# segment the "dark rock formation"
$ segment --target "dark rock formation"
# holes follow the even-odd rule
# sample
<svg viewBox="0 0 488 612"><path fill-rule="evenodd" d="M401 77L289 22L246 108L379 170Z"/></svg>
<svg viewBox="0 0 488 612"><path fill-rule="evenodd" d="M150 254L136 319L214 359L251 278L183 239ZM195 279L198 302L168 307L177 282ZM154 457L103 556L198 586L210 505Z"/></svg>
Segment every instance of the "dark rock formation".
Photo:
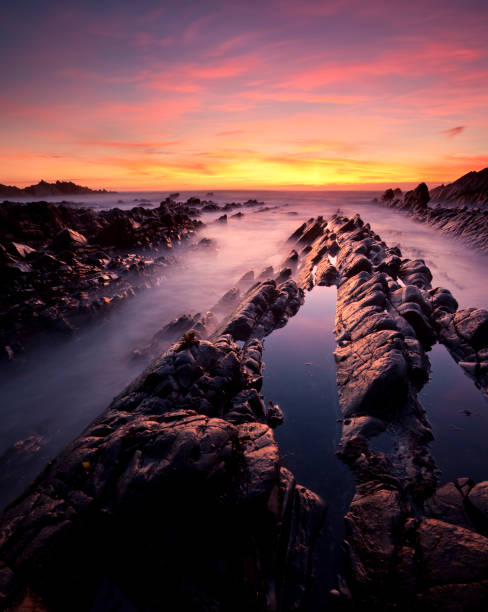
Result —
<svg viewBox="0 0 488 612"><path fill-rule="evenodd" d="M2 296L0 307L0 345L3 359L13 360L24 352L23 345L31 337L43 331L52 330L70 334L85 321L106 314L116 305L140 291L155 284L175 258L167 254L173 245L192 236L201 223L190 216L194 210L184 205L164 203L157 209L134 208L128 211L116 209L97 212L91 209L65 207L41 202L22 204L5 202L0 205L0 292Z"/></svg>
<svg viewBox="0 0 488 612"><path fill-rule="evenodd" d="M256 288L226 325L226 333L216 333L212 341L199 340L195 335L186 334L113 401L110 407L50 464L29 489L6 510L0 522L1 606L29 606L33 600L48 610L110 609L113 605L125 608L151 610L165 609L243 611L299 610L306 601L312 570L312 548L324 516L324 503L312 492L296 484L292 474L281 466L280 454L270 425L279 423L279 407L266 407L259 390L262 373L262 344L256 337L272 330L273 324L280 324L299 306L299 290L291 281L281 286L266 282ZM233 340L246 337L242 349ZM232 322L248 320L246 327Z"/></svg>
<svg viewBox="0 0 488 612"><path fill-rule="evenodd" d="M470 172L451 183L446 186L442 185L431 190L430 194L432 201L447 202L452 202L457 204L478 205L484 205L488 204L488 167L478 172L474 171Z"/></svg>
<svg viewBox="0 0 488 612"><path fill-rule="evenodd" d="M241 292L254 284L254 271L248 271L237 282L238 287L234 287L228 290L210 310L204 314L200 313L194 315L183 314L168 323L155 333L148 344L133 350L132 357L139 358L156 357L165 350L183 334L189 332L195 332L199 338L206 339L214 332L222 321L224 316L228 316L238 305L242 300L245 294ZM273 279L266 277L267 281Z"/></svg>
<svg viewBox="0 0 488 612"><path fill-rule="evenodd" d="M386 189L380 200L386 206L403 210L420 222L424 222L453 236L462 239L466 244L484 252L488 252L488 210L485 206L488 202L488 168L477 173L473 172L468 174L449 185L436 188L429 192L425 183L421 183L415 190L407 192L402 196L399 190ZM466 204L462 208L442 205L449 202L460 204ZM441 203L434 207L427 205L436 201ZM476 209L475 205L482 206Z"/></svg>
<svg viewBox="0 0 488 612"><path fill-rule="evenodd" d="M132 356L137 359L150 357L154 358L159 355L184 334L191 331L198 334L198 338L206 339L217 326L217 317L210 311L205 314L199 313L194 315L184 314L172 320L155 333L148 344L133 351Z"/></svg>
<svg viewBox="0 0 488 612"><path fill-rule="evenodd" d="M55 237L53 241L53 249L57 251L74 250L84 246L87 244L87 239L80 233L73 230L69 228L65 228L58 233Z"/></svg>
<svg viewBox="0 0 488 612"><path fill-rule="evenodd" d="M488 312L474 309L460 310L450 291L432 286L433 276L423 260L404 259L398 246L391 248L358 216L350 218L338 214L329 219L311 218L289 237L293 247L277 274L269 268L256 278L249 272L215 306L220 323L206 315L184 315L167 324L153 339L156 347L182 337L144 371L43 473L6 511L0 523L0 587L5 605L43 606L49 610L108 609L110 605L139 609L238 610L304 610L313 566L311 552L324 512L323 503L311 492L295 484L292 474L283 468L272 429L284 419L278 405L266 405L260 392L263 373L262 338L284 324L302 305L305 291L318 284L337 285L336 340L337 385L344 426L338 453L354 474L357 489L346 517L347 573L333 591L338 608L364 610L485 610L488 599L488 481L476 483L466 477L439 487L437 466L428 446L433 433L417 394L430 377L427 353L435 341L443 342L456 360L485 391L488 356ZM28 244L18 238L0 251L5 264L31 267L39 248L44 270L56 270L64 252L46 253L41 241ZM405 195L406 206L429 215L425 185ZM75 258L87 248L66 232ZM84 226L64 225L86 237L99 233ZM142 227L146 213L139 212L129 219ZM388 442L389 451L378 451L379 440ZM392 191L383 200L390 203L399 194ZM166 201L163 215L173 214ZM103 251L91 255L103 259Z"/></svg>
<svg viewBox="0 0 488 612"><path fill-rule="evenodd" d="M488 483L475 484L466 478L437 489L437 468L428 446L432 433L426 414L416 395L428 379L430 366L426 352L436 340L444 342L458 362L486 389L486 369L484 363L488 354L488 312L472 309L457 312L457 302L446 289L431 287L432 274L423 261L402 259L399 248L389 248L358 216L351 218L335 215L330 220L310 219L289 238L298 245L306 244L298 261L298 282L306 290L323 281L323 274L335 264L331 279L338 287L335 335L338 345L336 356L339 401L344 417L339 455L352 469L356 482L356 492L345 519L349 554L349 588L342 583L333 592L342 608L349 608L351 593L355 610L484 610L488 601ZM386 453L376 449L375 440L378 436L388 439L392 450ZM426 190L422 187L410 196L420 208Z"/></svg>
<svg viewBox="0 0 488 612"><path fill-rule="evenodd" d="M87 187L80 186L70 181L58 181L51 183L42 180L38 183L24 188L20 188L13 186L9 186L0 184L0 197L4 198L17 197L48 197L53 196L76 195L103 194L117 192L110 192L104 189L100 190L93 190Z"/></svg>
<svg viewBox="0 0 488 612"><path fill-rule="evenodd" d="M404 201L407 207L418 206L425 209L430 199L429 191L425 183L420 183L415 189L411 191L407 191L404 196Z"/></svg>
<svg viewBox="0 0 488 612"><path fill-rule="evenodd" d="M468 308L459 311L450 304L439 303L434 311L433 316L439 339L448 349L453 357L482 390L488 399L488 310Z"/></svg>
<svg viewBox="0 0 488 612"><path fill-rule="evenodd" d="M220 210L220 208L217 204L213 203L206 203L202 208L202 212L212 212Z"/></svg>
<svg viewBox="0 0 488 612"><path fill-rule="evenodd" d="M215 305L211 309L211 311L219 315L228 314L230 310L236 306L239 302L241 298L241 293L239 287L233 287L225 293Z"/></svg>
<svg viewBox="0 0 488 612"><path fill-rule="evenodd" d="M237 284L242 288L247 288L254 283L254 272L255 271L251 270L242 275Z"/></svg>
<svg viewBox="0 0 488 612"><path fill-rule="evenodd" d="M230 319L224 322L219 328L218 333L231 335L236 340L246 341L250 338L262 338L273 330L285 325L289 317L296 313L304 300L303 292L294 281L286 281L279 284L274 280L268 280L261 283L250 289L243 301L237 308Z"/></svg>

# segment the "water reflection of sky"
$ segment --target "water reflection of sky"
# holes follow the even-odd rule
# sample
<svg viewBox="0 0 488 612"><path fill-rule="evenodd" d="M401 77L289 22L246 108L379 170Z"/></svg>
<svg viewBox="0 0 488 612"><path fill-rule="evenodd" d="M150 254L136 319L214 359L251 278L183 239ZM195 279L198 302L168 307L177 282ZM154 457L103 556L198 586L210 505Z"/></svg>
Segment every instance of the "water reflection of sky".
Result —
<svg viewBox="0 0 488 612"><path fill-rule="evenodd" d="M275 331L272 335L266 338L264 354L265 368L263 391L265 398L279 404L285 415L285 422L275 430L285 466L293 472L298 482L319 494L329 504L326 527L319 543L320 562L315 593L315 605L325 603L327 590L334 586L334 575L341 570L344 533L343 519L353 495L353 480L351 472L336 456L341 426L337 419L341 416L337 399L335 362L333 356L335 341L333 333L336 297L336 288L318 287L306 294L306 301L296 316L290 319L286 327Z"/></svg>
<svg viewBox="0 0 488 612"><path fill-rule="evenodd" d="M488 403L472 381L454 361L443 346L435 345L429 355L432 366L431 380L420 393L420 400L425 409L432 426L435 439L431 446L433 455L442 473L441 478L442 483L467 475L477 481L488 479Z"/></svg>

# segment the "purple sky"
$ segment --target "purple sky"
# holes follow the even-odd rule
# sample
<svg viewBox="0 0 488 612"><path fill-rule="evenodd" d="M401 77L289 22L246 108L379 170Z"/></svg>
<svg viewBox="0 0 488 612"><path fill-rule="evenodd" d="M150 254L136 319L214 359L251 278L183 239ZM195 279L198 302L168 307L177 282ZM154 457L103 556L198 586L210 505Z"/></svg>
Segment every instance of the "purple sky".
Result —
<svg viewBox="0 0 488 612"><path fill-rule="evenodd" d="M398 2L341 0L327 2L278 0L254 2L63 1L3 0L0 9L1 83L0 151L3 183L26 184L40 180L69 179L86 184L120 188L201 188L303 186L310 188L429 181L449 181L470 170L488 166L488 3L469 1Z"/></svg>

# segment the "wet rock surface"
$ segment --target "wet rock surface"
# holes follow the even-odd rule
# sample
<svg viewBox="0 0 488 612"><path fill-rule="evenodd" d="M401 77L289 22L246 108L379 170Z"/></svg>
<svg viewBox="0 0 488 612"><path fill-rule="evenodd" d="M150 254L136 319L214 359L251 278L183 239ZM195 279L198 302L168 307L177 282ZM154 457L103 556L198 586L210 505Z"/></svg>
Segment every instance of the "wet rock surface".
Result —
<svg viewBox="0 0 488 612"><path fill-rule="evenodd" d="M437 187L429 191L426 185L422 183L414 190L402 194L401 190L387 189L380 199L381 203L391 208L395 208L405 211L416 219L462 240L465 244L488 253L488 168L478 172L471 172L449 185Z"/></svg>
<svg viewBox="0 0 488 612"><path fill-rule="evenodd" d="M468 477L439 486L437 466L428 446L433 432L417 395L429 378L428 350L439 341L485 393L488 355L488 312L476 308L460 310L449 290L433 286L433 276L423 260L405 259L398 247L390 247L359 217L336 216L311 218L291 234L280 268L244 274L207 314L184 314L165 325L141 351L148 357L175 343L143 372L80 437L73 442L5 512L0 523L0 588L5 606L39 605L49 610L122 608L156 610L163 605L192 610L306 610L313 567L313 546L324 517L324 504L314 493L296 484L293 475L283 467L272 429L284 419L278 405L266 405L260 392L263 374L262 339L293 316L304 301L304 292L318 285L337 286L335 361L343 428L338 454L353 472L357 488L346 518L347 571L330 595L332 610L485 610L488 599L488 481L475 483ZM90 245L90 231L73 223L55 233L62 249L68 241L74 254ZM39 244L16 239L5 253L27 263ZM408 206L428 209L426 185L408 193ZM191 200L190 205L202 210L211 203ZM129 234L142 219L131 218ZM387 441L388 451L379 450L378 440ZM42 256L57 257L54 248Z"/></svg>
<svg viewBox="0 0 488 612"><path fill-rule="evenodd" d="M140 375L87 429L54 460L20 498L7 508L0 523L0 545L2 606L20 610L34 600L49 610L109 609L109 604L131 609L246 610L296 610L305 605L311 578L313 545L324 518L325 504L312 492L296 484L293 475L283 467L272 429L283 418L277 406L267 407L259 390L262 378L262 342L258 339L286 320L300 303L300 291L292 281L279 285L269 280L251 289L223 330L207 341L187 333ZM242 324L232 325L237 319L246 321L244 334ZM243 347L235 343L245 335Z"/></svg>
<svg viewBox="0 0 488 612"><path fill-rule="evenodd" d="M62 334L72 334L83 322L106 315L111 309L136 293L157 284L175 258L170 254L172 246L193 235L201 223L194 218L200 211L169 201L154 209L137 207L127 211L116 209L102 211L36 202L25 204L6 202L0 203L0 265L1 273L0 336L1 358L11 361L18 359L24 353L24 345L31 337L48 330L54 330Z"/></svg>
<svg viewBox="0 0 488 612"><path fill-rule="evenodd" d="M358 215L351 218L335 215L330 219L311 219L290 236L290 242L305 246L301 252L297 275L299 284L306 290L323 281L324 271L335 267L330 279L338 287L335 334L338 346L335 352L339 401L344 417L339 455L350 467L356 479L356 492L345 519L349 554L347 584L341 579L333 593L333 605L339 609L452 610L483 610L487 604L487 482L476 484L467 477L438 488L438 469L429 449L432 432L425 412L416 395L429 378L430 367L427 352L436 341L444 343L454 358L475 380L478 385L486 389L485 371L481 365L488 345L486 311L473 309L457 310L458 304L450 292L442 288L432 288L432 274L423 261L404 259L397 247L390 249ZM409 196L426 206L426 188L422 187ZM389 439L389 452L377 450L376 439Z"/></svg>
<svg viewBox="0 0 488 612"><path fill-rule="evenodd" d="M236 310L228 321L224 321L217 333L230 334L237 340L246 341L250 338L262 338L276 329L285 325L289 317L296 313L304 300L303 291L291 280L279 283L281 274L278 274L278 280L269 280L259 283L250 289L241 304L237 306Z"/></svg>
<svg viewBox="0 0 488 612"><path fill-rule="evenodd" d="M153 335L149 343L145 345L133 350L132 356L136 359L150 357L154 358L165 350L185 333L192 332L197 333L199 338L204 339L214 330L217 324L217 319L213 312L210 311L204 314L198 313L194 315L188 314L184 314L177 317L165 325Z"/></svg>
<svg viewBox="0 0 488 612"><path fill-rule="evenodd" d="M481 309L466 308L456 312L449 309L439 307L434 312L434 321L440 340L448 349L453 357L463 369L475 382L478 387L482 389L484 395L488 398L488 311Z"/></svg>

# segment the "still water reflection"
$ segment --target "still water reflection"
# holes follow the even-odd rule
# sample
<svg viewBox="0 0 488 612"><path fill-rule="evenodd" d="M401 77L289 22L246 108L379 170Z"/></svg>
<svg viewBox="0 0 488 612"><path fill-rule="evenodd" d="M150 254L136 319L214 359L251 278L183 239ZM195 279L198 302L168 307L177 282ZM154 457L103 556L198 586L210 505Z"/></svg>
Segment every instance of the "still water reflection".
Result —
<svg viewBox="0 0 488 612"><path fill-rule="evenodd" d="M335 341L333 333L336 299L336 288L316 287L306 295L306 301L296 316L292 318L284 328L277 330L264 341L264 352L265 372L263 390L264 398L279 404L284 413L285 421L275 432L283 458L283 464L294 473L297 482L309 488L321 496L328 505L326 527L323 532L317 550L319 561L314 596L314 604L325 603L328 590L335 586L334 579L336 574L342 571L343 561L344 517L353 495L354 487L351 471L335 456L342 426L338 420L341 416L337 396L335 363L333 356Z"/></svg>

